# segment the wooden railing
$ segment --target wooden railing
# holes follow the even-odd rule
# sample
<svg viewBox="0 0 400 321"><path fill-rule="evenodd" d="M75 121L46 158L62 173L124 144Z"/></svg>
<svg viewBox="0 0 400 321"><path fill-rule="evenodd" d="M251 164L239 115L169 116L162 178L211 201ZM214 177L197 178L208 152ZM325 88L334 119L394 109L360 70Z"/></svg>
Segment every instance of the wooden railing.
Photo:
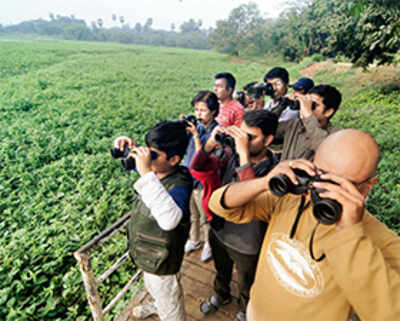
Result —
<svg viewBox="0 0 400 321"><path fill-rule="evenodd" d="M94 321L104 321L104 317L111 309L126 293L129 289L131 285L135 283L140 277L142 271L138 270L129 281L115 297L110 302L103 310L98 290L98 286L103 282L123 263L129 258L128 252L125 253L107 270L96 280L93 271L91 263L91 256L92 252L101 246L105 242L116 234L120 230L126 226L129 222L130 214L127 214L104 231L91 240L74 253L74 256L79 263L88 301L89 303ZM115 320L121 321L127 319L132 307L131 307L133 299L131 301Z"/></svg>

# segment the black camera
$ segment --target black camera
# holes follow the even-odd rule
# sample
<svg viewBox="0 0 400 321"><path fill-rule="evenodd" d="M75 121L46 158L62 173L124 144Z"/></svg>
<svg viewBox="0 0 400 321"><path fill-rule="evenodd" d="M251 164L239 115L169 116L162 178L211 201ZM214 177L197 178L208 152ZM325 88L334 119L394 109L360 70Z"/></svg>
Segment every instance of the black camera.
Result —
<svg viewBox="0 0 400 321"><path fill-rule="evenodd" d="M313 204L313 213L315 218L321 223L327 225L331 225L336 223L340 219L342 211L342 205L335 200L320 197L320 193L326 191L322 189L315 189L312 185L312 183L317 181L335 184L335 182L328 180L322 180L319 176L311 177L305 171L298 169L293 170L299 183L297 185L293 184L289 177L283 174L275 176L270 179L269 186L272 193L280 197L281 197L288 193L299 195L309 190L311 191L311 197Z"/></svg>
<svg viewBox="0 0 400 321"><path fill-rule="evenodd" d="M235 99L244 107L246 107L246 105L245 100L246 100L245 96L245 92L243 91L236 91L235 95Z"/></svg>
<svg viewBox="0 0 400 321"><path fill-rule="evenodd" d="M192 115L188 114L190 115L183 116L185 117L181 120L185 122L186 127L189 127L189 123L195 125L193 126L197 126L198 121L196 117Z"/></svg>
<svg viewBox="0 0 400 321"><path fill-rule="evenodd" d="M235 144L234 139L230 136L224 133L217 133L215 136L215 141L219 143L224 147L228 147L232 149L234 149Z"/></svg>
<svg viewBox="0 0 400 321"><path fill-rule="evenodd" d="M123 151L116 147L112 147L110 151L113 158L121 158L121 163L125 170L132 170L136 168L136 163L134 158L132 157L127 157L130 153L130 149L129 148L126 144ZM157 159L159 155L155 151L151 151L151 159L153 160Z"/></svg>
<svg viewBox="0 0 400 321"><path fill-rule="evenodd" d="M261 84L256 84L252 86L249 87L247 91L247 95L251 98L259 98L263 95L266 95L271 97L274 95L274 91L273 86L269 83L263 83Z"/></svg>

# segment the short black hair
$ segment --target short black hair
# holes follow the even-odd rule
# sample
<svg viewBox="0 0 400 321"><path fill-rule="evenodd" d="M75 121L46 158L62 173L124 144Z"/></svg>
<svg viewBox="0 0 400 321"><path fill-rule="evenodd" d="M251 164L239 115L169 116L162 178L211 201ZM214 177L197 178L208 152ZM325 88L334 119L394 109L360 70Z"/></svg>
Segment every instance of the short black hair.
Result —
<svg viewBox="0 0 400 321"><path fill-rule="evenodd" d="M234 77L231 73L227 72L223 72L215 75L215 79L219 79L223 78L226 80L227 88L232 88L232 92L234 91L236 83L236 81Z"/></svg>
<svg viewBox="0 0 400 321"><path fill-rule="evenodd" d="M264 82L267 82L267 79L278 78L279 78L286 84L290 83L289 82L289 75L288 71L284 68L280 67L276 67L272 69L265 74L264 78Z"/></svg>
<svg viewBox="0 0 400 321"><path fill-rule="evenodd" d="M342 99L341 93L334 87L329 85L322 85L324 84L312 87L308 93L309 94L316 94L323 98L322 99L322 100L325 106L324 111L326 111L331 108L335 110L334 111L330 117L329 116L329 120L335 114L339 107L341 103Z"/></svg>
<svg viewBox="0 0 400 321"><path fill-rule="evenodd" d="M189 136L187 135L185 123L181 121L165 121L157 124L149 130L145 137L145 141L147 146L152 146L166 153L168 159L175 155L179 155L182 159L186 151L189 141Z"/></svg>
<svg viewBox="0 0 400 321"><path fill-rule="evenodd" d="M256 82L258 81L254 81L252 82L251 82L247 84L243 87L243 91L246 91L247 92L249 88L258 83Z"/></svg>
<svg viewBox="0 0 400 321"><path fill-rule="evenodd" d="M245 122L247 126L252 127L256 127L260 128L262 132L265 137L269 135L275 135L278 125L278 117L271 112L266 110L259 109L246 112L243 117L243 121Z"/></svg>
<svg viewBox="0 0 400 321"><path fill-rule="evenodd" d="M218 116L219 110L219 106L218 97L212 92L208 90L202 90L198 92L198 94L192 99L191 103L193 107L194 107L196 103L200 102L204 102L207 106L210 111L214 112L214 117Z"/></svg>

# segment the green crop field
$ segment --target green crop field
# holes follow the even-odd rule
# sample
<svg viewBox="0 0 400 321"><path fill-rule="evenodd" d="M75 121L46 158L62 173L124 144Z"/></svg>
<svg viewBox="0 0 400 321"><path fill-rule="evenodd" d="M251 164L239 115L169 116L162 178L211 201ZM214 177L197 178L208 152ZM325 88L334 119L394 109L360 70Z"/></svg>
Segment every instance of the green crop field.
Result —
<svg viewBox="0 0 400 321"><path fill-rule="evenodd" d="M114 138L120 135L129 135L142 143L144 133L158 121L177 118L179 114L191 112L190 100L201 89L211 89L213 82L213 75L222 71L231 71L238 79L238 88L253 80L260 80L271 65L261 61L232 61L229 57L211 52L95 43L50 41L0 41L0 285L0 320L86 320L90 314L78 266L72 254L95 235L129 211L135 177L124 172L119 162L111 159L109 149ZM357 71L352 69L339 70L322 68L313 77L319 83L331 83L344 92L344 101L333 121L336 126L360 128L374 135L382 148L382 160L379 167L380 181L368 201L368 208L395 231L400 234L400 145L400 98L399 87L392 83L358 82ZM124 252L127 243L122 232L117 239L107 243L103 250L98 252L93 262L98 275ZM101 286L100 291L107 301L120 290L120 282L126 282L134 269L132 264L128 263ZM298 78L301 70L309 65L305 62L299 64L285 64L293 79Z"/></svg>

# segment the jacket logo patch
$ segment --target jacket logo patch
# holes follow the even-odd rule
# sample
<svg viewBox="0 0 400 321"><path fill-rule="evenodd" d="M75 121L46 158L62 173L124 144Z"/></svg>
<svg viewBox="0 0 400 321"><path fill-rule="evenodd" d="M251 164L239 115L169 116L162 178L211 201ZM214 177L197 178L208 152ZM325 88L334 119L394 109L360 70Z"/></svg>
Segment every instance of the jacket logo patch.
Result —
<svg viewBox="0 0 400 321"><path fill-rule="evenodd" d="M268 264L275 278L281 286L285 288L289 292L297 296L309 298L317 296L324 290L324 280L323 275L317 263L313 261L303 244L296 240L290 239L288 235L281 233L273 233L271 237L271 241L268 245L266 254Z"/></svg>

